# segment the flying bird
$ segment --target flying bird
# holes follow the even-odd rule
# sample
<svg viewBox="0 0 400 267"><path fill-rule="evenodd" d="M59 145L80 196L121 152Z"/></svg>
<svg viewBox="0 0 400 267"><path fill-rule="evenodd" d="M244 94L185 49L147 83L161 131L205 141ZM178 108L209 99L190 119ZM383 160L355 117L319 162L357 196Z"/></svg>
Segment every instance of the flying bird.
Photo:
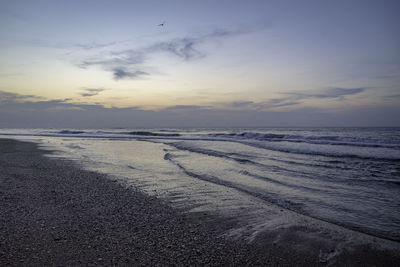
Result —
<svg viewBox="0 0 400 267"><path fill-rule="evenodd" d="M165 25L165 21L163 21L163 22L157 25L158 26L164 27L163 26Z"/></svg>

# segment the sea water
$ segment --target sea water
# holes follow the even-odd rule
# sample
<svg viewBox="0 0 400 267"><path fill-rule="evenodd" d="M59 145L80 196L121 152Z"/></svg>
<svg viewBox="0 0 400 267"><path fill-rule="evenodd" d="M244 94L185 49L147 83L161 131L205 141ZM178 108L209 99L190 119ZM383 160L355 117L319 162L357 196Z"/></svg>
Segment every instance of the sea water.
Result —
<svg viewBox="0 0 400 267"><path fill-rule="evenodd" d="M123 179L150 194L166 198L176 207L193 212L213 212L228 217L251 221L261 217L264 205L271 205L368 234L400 242L400 128L260 128L242 129L238 128L214 129L121 129L0 129L0 136L37 141L45 148L56 149L55 155L75 160L86 168L107 173Z"/></svg>

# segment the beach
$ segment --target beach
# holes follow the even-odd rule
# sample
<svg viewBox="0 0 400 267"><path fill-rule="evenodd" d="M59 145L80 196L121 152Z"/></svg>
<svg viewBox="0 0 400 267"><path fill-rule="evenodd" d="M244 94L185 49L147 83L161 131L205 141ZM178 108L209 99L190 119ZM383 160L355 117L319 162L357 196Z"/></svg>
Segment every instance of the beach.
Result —
<svg viewBox="0 0 400 267"><path fill-rule="evenodd" d="M375 247L367 243L353 246L349 250L345 247L337 254L333 237L321 238L321 231L303 225L293 226L259 235L249 243L243 238L226 235L230 225L222 218L216 218L211 222L198 214L184 213L178 209L171 207L167 201L146 194L137 188L124 185L106 174L84 170L71 161L45 157L44 154L50 152L39 149L37 144L0 138L0 266L63 266L96 265L165 266L169 265L186 266L320 266L328 265L346 266L394 266L400 262L398 251L398 242L380 244L380 238L370 238L379 244ZM331 254L323 254L332 245ZM279 236L279 242L271 242Z"/></svg>

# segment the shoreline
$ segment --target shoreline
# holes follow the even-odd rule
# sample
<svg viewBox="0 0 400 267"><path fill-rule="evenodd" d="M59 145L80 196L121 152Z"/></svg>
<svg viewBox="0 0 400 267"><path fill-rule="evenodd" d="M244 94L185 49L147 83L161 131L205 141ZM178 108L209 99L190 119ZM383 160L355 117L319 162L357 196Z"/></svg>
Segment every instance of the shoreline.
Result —
<svg viewBox="0 0 400 267"><path fill-rule="evenodd" d="M172 208L161 200L147 195L134 188L126 188L104 174L83 170L66 160L50 158L43 156L50 151L40 150L37 144L9 139L0 139L0 198L2 202L0 209L0 266L17 265L22 266L45 265L151 265L238 266L254 265L271 266L281 265L286 266L350 265L371 266L376 265L393 266L400 261L400 256L391 252L363 246L354 251L345 250L332 261L321 256L317 248L327 244L319 244L317 239L310 247L299 248L304 240L296 229L289 228L272 233L267 233L250 244L241 239L235 239L224 236L221 225L209 224L200 217L183 214ZM282 241L278 245L262 241L275 239L278 235ZM300 233L310 233L305 239L313 240L312 231L308 230Z"/></svg>

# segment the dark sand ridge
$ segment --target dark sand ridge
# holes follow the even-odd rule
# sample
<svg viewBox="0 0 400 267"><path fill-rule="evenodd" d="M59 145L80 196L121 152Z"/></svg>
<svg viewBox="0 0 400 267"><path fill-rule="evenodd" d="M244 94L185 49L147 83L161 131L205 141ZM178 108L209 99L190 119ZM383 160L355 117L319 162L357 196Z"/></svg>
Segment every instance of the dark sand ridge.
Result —
<svg viewBox="0 0 400 267"><path fill-rule="evenodd" d="M200 217L184 214L170 207L164 201L146 195L133 188L126 188L105 175L82 170L69 161L50 159L42 155L46 152L37 149L37 144L4 139L0 139L0 266L87 265L128 265L132 266L177 265L181 266L198 265L241 266L245 265L298 266L312 266L325 265L396 266L400 261L400 255L392 251L383 251L367 246L361 246L356 249L344 250L330 262L319 256L320 247L326 249L329 245L317 239L313 242L313 231L300 231L294 227L267 233L256 238L252 244L248 244L239 238L235 240L224 237L223 233L227 227L222 219L211 224ZM269 240L276 240L276 236L280 236L278 245Z"/></svg>

